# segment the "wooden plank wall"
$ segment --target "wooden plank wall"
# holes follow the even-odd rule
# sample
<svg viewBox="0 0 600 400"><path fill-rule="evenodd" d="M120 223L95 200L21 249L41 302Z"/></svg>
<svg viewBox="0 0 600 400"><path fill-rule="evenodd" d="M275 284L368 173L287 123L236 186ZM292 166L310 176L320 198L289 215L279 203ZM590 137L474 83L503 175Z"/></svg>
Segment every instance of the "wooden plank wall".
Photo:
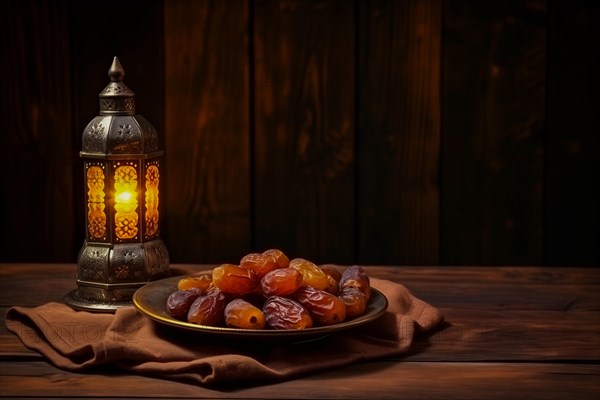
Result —
<svg viewBox="0 0 600 400"><path fill-rule="evenodd" d="M174 263L236 262L246 252L272 247L319 262L415 265L598 265L598 221L596 183L598 90L593 38L597 1L521 0L480 2L475 0L226 0L123 0L116 9L98 0L9 0L3 3L0 17L2 48L1 132L4 152L0 159L1 261L74 262L83 239L83 186L79 156L82 129L97 113L97 95L107 83L107 69L116 54L124 65L127 83L136 93L137 110L156 126L165 152L161 183L161 233Z"/></svg>
<svg viewBox="0 0 600 400"><path fill-rule="evenodd" d="M305 255L318 260L328 259L348 263L354 258L355 197L355 179L354 141L355 135L355 13L353 3L340 1L305 2L297 1L257 1L254 8L253 53L255 61L254 186L254 205L255 209L254 244L257 248L280 247L292 254Z"/></svg>
<svg viewBox="0 0 600 400"><path fill-rule="evenodd" d="M442 132L441 119L441 66L442 2L437 0L413 0L409 1L362 1L359 8L358 103L357 112L359 124L357 133L358 183L356 187L358 203L357 245L359 250L358 258L361 263L376 259L381 263L394 264L401 260L403 264L437 264L441 261L439 256L440 220L440 144Z"/></svg>
<svg viewBox="0 0 600 400"><path fill-rule="evenodd" d="M165 143L166 184L165 189L167 209L163 219L167 223L162 231L172 259L188 262L219 261L236 262L250 247L251 233L250 182L249 71L248 42L248 3L243 1L230 2L182 0L164 2L165 31L165 77L166 105L165 112L167 137Z"/></svg>
<svg viewBox="0 0 600 400"><path fill-rule="evenodd" d="M545 156L546 176L544 190L546 216L544 228L544 263L554 265L573 263L598 265L600 256L600 241L598 179L600 109L600 82L597 78L600 68L599 56L600 47L596 38L600 36L600 25L597 20L600 10L600 2L579 0L574 2L564 1L551 2L550 9L548 39L548 73Z"/></svg>
<svg viewBox="0 0 600 400"><path fill-rule="evenodd" d="M442 256L447 263L497 263L502 264L516 262L535 265L542 263L543 223L543 188L546 70L546 30L547 6L545 0L525 1L449 1L445 3L444 60L444 139L442 169Z"/></svg>
<svg viewBox="0 0 600 400"><path fill-rule="evenodd" d="M0 74L2 78L0 109L2 154L0 160L0 239L1 243L0 260L36 260L45 256L50 260L73 259L76 221L81 220L74 211L76 190L73 186L72 171L77 167L78 157L71 134L73 130L72 91L69 38L69 8L66 1L7 1L0 4L0 29L1 51Z"/></svg>

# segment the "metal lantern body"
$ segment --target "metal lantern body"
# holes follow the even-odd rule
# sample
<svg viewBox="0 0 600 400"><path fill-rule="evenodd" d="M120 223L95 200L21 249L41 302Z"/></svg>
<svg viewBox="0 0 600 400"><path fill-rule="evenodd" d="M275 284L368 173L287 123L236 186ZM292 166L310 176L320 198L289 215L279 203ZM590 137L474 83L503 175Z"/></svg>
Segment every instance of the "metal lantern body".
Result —
<svg viewBox="0 0 600 400"><path fill-rule="evenodd" d="M116 57L109 71L110 82L100 94L100 113L87 125L82 136L82 156L84 169L86 238L78 256L77 289L66 295L65 302L74 308L95 311L113 311L120 307L131 304L133 292L150 281L166 277L170 274L168 252L159 235L159 206L160 158L163 154L159 149L157 132L151 124L135 110L135 94L123 83L124 71Z"/></svg>

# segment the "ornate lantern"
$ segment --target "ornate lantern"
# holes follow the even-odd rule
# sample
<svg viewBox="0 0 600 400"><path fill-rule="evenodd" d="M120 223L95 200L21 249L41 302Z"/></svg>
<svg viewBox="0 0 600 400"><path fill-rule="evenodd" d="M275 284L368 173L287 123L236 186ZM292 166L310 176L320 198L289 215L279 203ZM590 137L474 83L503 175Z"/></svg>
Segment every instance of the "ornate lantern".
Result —
<svg viewBox="0 0 600 400"><path fill-rule="evenodd" d="M78 256L77 288L65 296L65 303L76 309L103 312L111 312L122 306L131 305L132 295L137 289L150 281L166 277L170 274L168 252L159 235L159 208L160 158L163 152L159 150L157 131L147 120L135 112L135 95L123 82L125 72L116 56L108 73L110 82L100 94L100 112L86 127L82 136L82 150L79 154L83 160L84 174L86 238Z"/></svg>

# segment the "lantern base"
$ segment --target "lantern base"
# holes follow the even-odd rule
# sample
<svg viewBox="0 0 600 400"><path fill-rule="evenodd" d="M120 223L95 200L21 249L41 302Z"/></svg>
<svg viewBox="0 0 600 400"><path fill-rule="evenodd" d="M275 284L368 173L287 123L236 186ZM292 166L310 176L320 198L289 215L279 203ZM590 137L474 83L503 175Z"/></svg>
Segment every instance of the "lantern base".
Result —
<svg viewBox="0 0 600 400"><path fill-rule="evenodd" d="M111 313L120 308L133 305L132 298L135 292L141 287L152 281L165 278L170 276L168 253L161 239L156 239L148 242L116 244L91 242L85 241L78 257L77 282L77 288L68 293L64 297L65 304L77 310Z"/></svg>
<svg viewBox="0 0 600 400"><path fill-rule="evenodd" d="M78 289L74 289L65 295L63 299L65 304L76 310L83 311L110 313L114 313L117 309L133 305L131 301L117 302L100 302L80 297Z"/></svg>

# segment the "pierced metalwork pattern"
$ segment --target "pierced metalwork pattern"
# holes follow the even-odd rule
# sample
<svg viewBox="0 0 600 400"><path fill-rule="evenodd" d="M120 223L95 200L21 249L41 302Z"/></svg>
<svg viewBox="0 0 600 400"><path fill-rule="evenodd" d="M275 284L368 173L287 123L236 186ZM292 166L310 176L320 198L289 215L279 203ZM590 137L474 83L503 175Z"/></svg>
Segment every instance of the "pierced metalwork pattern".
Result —
<svg viewBox="0 0 600 400"><path fill-rule="evenodd" d="M162 240L154 240L145 244L146 252L147 262L150 268L150 277L158 277L163 276L169 273L169 257L168 252Z"/></svg>
<svg viewBox="0 0 600 400"><path fill-rule="evenodd" d="M125 112L131 114L135 113L135 98L100 98L100 105L101 113L106 113Z"/></svg>
<svg viewBox="0 0 600 400"><path fill-rule="evenodd" d="M114 154L139 154L143 153L143 147L142 133L135 116L113 116L108 138L108 145L109 153Z"/></svg>
<svg viewBox="0 0 600 400"><path fill-rule="evenodd" d="M109 247L84 246L79 257L79 264L78 279L85 281L102 282L106 280L105 274L106 266L109 256Z"/></svg>
<svg viewBox="0 0 600 400"><path fill-rule="evenodd" d="M108 127L110 124L110 119L103 116L98 116L91 121L86 127L82 136L82 151L90 153L105 153L106 149L108 133Z"/></svg>
<svg viewBox="0 0 600 400"><path fill-rule="evenodd" d="M121 283L128 282L140 284L149 280L147 275L145 266L146 260L144 247L139 244L124 244L122 245L115 245L110 258L109 275L108 279L110 283Z"/></svg>
<svg viewBox="0 0 600 400"><path fill-rule="evenodd" d="M102 90L101 96L132 96L134 95L133 91L122 82L111 82Z"/></svg>
<svg viewBox="0 0 600 400"><path fill-rule="evenodd" d="M140 282L149 281L144 267L145 263L144 248L139 244L125 244L123 245L115 245L111 255L110 263L109 281L112 283L119 282Z"/></svg>

